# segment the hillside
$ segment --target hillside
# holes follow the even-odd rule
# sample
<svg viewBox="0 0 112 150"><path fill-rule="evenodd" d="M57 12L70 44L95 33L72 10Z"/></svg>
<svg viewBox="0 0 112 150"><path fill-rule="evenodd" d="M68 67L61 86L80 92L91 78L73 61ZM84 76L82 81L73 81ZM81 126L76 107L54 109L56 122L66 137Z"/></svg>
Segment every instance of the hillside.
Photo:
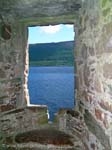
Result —
<svg viewBox="0 0 112 150"><path fill-rule="evenodd" d="M74 45L74 41L67 41L67 42L51 43L34 44L30 44L29 47L29 54L30 66L73 66L73 55Z"/></svg>

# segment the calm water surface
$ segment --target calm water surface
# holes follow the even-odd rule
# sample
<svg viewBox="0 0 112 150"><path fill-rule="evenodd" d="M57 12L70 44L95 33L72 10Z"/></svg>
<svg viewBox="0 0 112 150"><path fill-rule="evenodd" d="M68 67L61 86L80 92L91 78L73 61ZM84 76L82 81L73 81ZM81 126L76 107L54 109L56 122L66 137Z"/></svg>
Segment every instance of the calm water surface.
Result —
<svg viewBox="0 0 112 150"><path fill-rule="evenodd" d="M52 120L55 112L56 113L60 108L73 108L74 106L74 67L30 67L29 74L28 87L29 85L30 103L33 104L43 104L48 106L50 115L50 119Z"/></svg>

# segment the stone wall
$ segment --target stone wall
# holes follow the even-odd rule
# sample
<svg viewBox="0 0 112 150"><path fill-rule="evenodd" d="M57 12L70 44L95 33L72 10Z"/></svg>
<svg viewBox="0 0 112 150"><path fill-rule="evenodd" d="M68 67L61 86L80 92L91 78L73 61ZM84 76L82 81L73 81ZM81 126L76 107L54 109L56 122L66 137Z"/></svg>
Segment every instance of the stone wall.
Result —
<svg viewBox="0 0 112 150"><path fill-rule="evenodd" d="M78 106L80 111L84 116L85 123L87 127L87 136L84 140L89 149L97 149L104 150L102 149L108 150L112 149L112 87L112 32L112 9L111 11L112 2L108 0L102 0L98 1L94 0L88 0L83 3L83 9L81 9L79 22L77 27L78 29L77 37L76 64L77 69L76 88L77 94L76 98L78 101Z"/></svg>
<svg viewBox="0 0 112 150"><path fill-rule="evenodd" d="M15 22L14 24L12 23L13 24L7 22L3 23L2 23L0 27L0 64L0 104L5 104L1 106L0 107L0 111L5 111L17 106L19 107L19 106L23 105L24 102L22 102L23 100L24 94L23 90L24 80L24 62L25 56L26 42L22 42L25 41L25 34L23 25L21 25ZM7 39L8 35L8 32L10 32L9 35L10 33L9 39ZM10 28L10 30L8 30L7 26L11 27Z"/></svg>
<svg viewBox="0 0 112 150"><path fill-rule="evenodd" d="M10 111L8 111L2 114L0 120L0 127L1 131L0 133L2 133L5 137L5 135L9 136L8 135L16 134L18 133L27 131L36 129L40 127L41 125L46 124L48 123L47 108L48 107L21 107L23 108L15 109L14 109Z"/></svg>
<svg viewBox="0 0 112 150"><path fill-rule="evenodd" d="M56 127L61 130L73 136L74 144L76 144L78 150L88 150L112 150L112 4L111 0L83 0L78 3L73 0L68 1L66 0L55 1L47 0L42 3L38 0L34 1L25 0L16 2L11 0L1 0L0 4L0 72L0 134L5 133L7 137L10 134L16 133L16 130L20 131L20 130L24 131L31 130L38 127L43 121L42 119L46 119L46 114L44 112L44 118L42 117L41 112L43 115L44 108L40 109L36 108L29 108L25 106L29 101L28 91L27 87L28 65L27 31L27 25L40 25L64 23L73 23L73 19L74 17L76 36L75 62L76 74L76 105L75 110L70 110L64 111L58 113ZM31 8L33 12L29 11ZM21 144L20 147L25 145ZM54 9L56 13L53 13ZM1 136L0 138L0 144L1 142ZM42 12L40 8L42 8ZM40 116L40 120L38 120Z"/></svg>

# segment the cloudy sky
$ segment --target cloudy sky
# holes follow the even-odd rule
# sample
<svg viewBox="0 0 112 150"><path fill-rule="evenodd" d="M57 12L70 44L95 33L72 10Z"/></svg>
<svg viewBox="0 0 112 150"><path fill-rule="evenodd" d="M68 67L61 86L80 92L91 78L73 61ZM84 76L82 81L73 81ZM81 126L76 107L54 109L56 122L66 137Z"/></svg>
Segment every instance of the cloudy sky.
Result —
<svg viewBox="0 0 112 150"><path fill-rule="evenodd" d="M39 27L41 26L35 27L29 27L29 44L34 43L45 43L56 42L65 41L69 41L74 40L74 34L73 25L64 25L60 24L60 25L51 26L47 26Z"/></svg>

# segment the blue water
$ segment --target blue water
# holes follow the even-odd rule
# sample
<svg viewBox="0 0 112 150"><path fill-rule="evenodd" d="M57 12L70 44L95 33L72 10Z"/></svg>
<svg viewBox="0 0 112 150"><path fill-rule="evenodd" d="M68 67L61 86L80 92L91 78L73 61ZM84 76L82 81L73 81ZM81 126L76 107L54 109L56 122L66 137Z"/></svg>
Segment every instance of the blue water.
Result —
<svg viewBox="0 0 112 150"><path fill-rule="evenodd" d="M29 78L28 82L30 98L30 103L32 104L36 104L47 105L49 110L50 116L50 120L52 120L55 113L61 108L73 108L74 106L74 67L30 67L29 72Z"/></svg>

